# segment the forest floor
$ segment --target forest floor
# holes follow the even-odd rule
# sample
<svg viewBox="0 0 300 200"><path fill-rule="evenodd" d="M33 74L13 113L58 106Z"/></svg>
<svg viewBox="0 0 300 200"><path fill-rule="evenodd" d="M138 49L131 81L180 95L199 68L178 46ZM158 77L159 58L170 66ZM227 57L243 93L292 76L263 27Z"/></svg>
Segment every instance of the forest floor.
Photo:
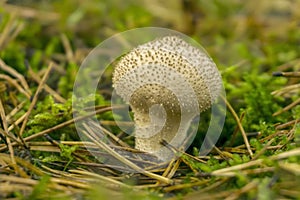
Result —
<svg viewBox="0 0 300 200"><path fill-rule="evenodd" d="M188 0L162 1L158 0L126 1L111 0L106 2L93 0L34 1L0 1L0 199L13 200L59 199L63 200L74 199L177 199L197 200L204 199L300 199L300 27L299 0L291 1L274 0L271 4L269 0L251 1L230 0L198 1ZM124 167L130 160L125 156L118 157L112 147L99 139L99 130L119 148L131 152L136 152L133 148L134 138L123 133L114 119L110 102L111 92L111 71L109 71L103 83L107 88L97 90L97 95L83 99L72 99L74 83L79 69L87 55L99 44L106 39L120 32L140 27L163 27L181 32L192 38L201 44L212 58L220 71L226 93L226 117L220 138L212 150L205 156L199 156L203 135L208 127L208 121L201 122L196 138L186 152L173 148L178 156L165 165L144 168L139 165L134 165L135 172L125 172ZM94 127L90 124L81 128L85 134L85 138L78 137L76 123L94 115L101 125ZM73 108L74 101L78 101L81 112ZM113 158L119 161L107 164L105 160ZM143 163L143 160L131 160L129 163ZM207 111L202 117L209 120L210 115ZM124 123L129 129L133 127L132 122ZM77 118L73 113L81 113ZM91 101L95 111L91 110Z"/></svg>

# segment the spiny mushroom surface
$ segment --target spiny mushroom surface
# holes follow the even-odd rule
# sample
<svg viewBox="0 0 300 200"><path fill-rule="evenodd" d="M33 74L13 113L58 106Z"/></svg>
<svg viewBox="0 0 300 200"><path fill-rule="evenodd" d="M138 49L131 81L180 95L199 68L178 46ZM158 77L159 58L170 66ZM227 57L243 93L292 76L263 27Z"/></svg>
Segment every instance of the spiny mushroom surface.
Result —
<svg viewBox="0 0 300 200"><path fill-rule="evenodd" d="M115 68L113 76L113 86L118 94L130 105L134 114L135 126L135 148L143 151L152 153L160 151L162 147L161 142L162 138L169 143L180 145L181 140L187 137L186 132L193 118L210 107L219 94L220 89L222 84L220 75L214 62L201 50L193 46L176 36L167 36L144 44L137 47L120 59ZM173 138L177 138L176 142Z"/></svg>

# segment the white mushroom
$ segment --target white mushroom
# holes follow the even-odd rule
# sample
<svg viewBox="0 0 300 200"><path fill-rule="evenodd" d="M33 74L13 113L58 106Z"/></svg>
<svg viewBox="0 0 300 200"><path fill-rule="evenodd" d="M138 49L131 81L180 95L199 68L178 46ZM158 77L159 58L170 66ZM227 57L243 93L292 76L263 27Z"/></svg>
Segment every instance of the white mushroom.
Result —
<svg viewBox="0 0 300 200"><path fill-rule="evenodd" d="M113 78L113 86L118 94L130 105L134 114L135 128L135 148L147 152L153 153L157 152L162 148L161 141L163 139L169 143L176 137L180 138L179 143L181 139L186 137L186 132L193 118L210 107L218 95L222 84L220 75L214 62L201 50L189 44L177 36L166 36L139 46L131 51L119 60L114 71Z"/></svg>

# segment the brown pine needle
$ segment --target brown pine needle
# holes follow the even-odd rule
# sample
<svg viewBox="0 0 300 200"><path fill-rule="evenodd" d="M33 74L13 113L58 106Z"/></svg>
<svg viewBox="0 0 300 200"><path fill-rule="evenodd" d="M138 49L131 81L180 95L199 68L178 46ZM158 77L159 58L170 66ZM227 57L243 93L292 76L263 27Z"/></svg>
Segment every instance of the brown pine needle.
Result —
<svg viewBox="0 0 300 200"><path fill-rule="evenodd" d="M101 182L106 183L106 184L109 183L113 185L114 185L115 188L132 188L131 186L123 183L114 179L98 174L82 170L69 170L69 172L82 175L85 176L86 176L101 180Z"/></svg>
<svg viewBox="0 0 300 200"><path fill-rule="evenodd" d="M166 177L171 179L175 174L179 167L182 161L181 159L177 159L176 161L172 166L170 170L166 176Z"/></svg>
<svg viewBox="0 0 300 200"><path fill-rule="evenodd" d="M294 119L296 120L292 120L286 123L278 125L275 127L277 131L278 130L283 129L296 124L300 122L300 119Z"/></svg>
<svg viewBox="0 0 300 200"><path fill-rule="evenodd" d="M230 142L228 146L232 146L235 141L239 128L239 126L237 126L233 132ZM241 116L240 116L239 120L241 123L245 115L245 112L242 112Z"/></svg>
<svg viewBox="0 0 300 200"><path fill-rule="evenodd" d="M20 117L8 127L8 131L12 131L15 127L21 123L23 123L21 122L25 119L26 113L25 113Z"/></svg>
<svg viewBox="0 0 300 200"><path fill-rule="evenodd" d="M60 18L59 14L55 13L56 12L51 12L44 10L40 10L29 7L24 6L20 6L9 4L4 4L3 7L8 13L15 13L15 15L25 18L31 19L33 18L37 18L40 20L47 21L49 22L58 20Z"/></svg>
<svg viewBox="0 0 300 200"><path fill-rule="evenodd" d="M66 56L69 63L70 62L76 63L76 60L74 59L74 55L70 42L65 34L61 34L61 36L60 37L63 44L64 48L66 52Z"/></svg>
<svg viewBox="0 0 300 200"><path fill-rule="evenodd" d="M26 102L27 101L23 101L20 103L15 107L14 108L14 109L10 111L11 112L7 114L6 117L8 122L9 122L13 119L11 118L22 109Z"/></svg>
<svg viewBox="0 0 300 200"><path fill-rule="evenodd" d="M300 176L300 165L296 163L280 162L279 165L279 167L287 171L288 171L296 176Z"/></svg>
<svg viewBox="0 0 300 200"><path fill-rule="evenodd" d="M254 166L262 164L264 161L264 159L256 159L258 160L253 160L246 163L241 164L230 167L225 168L213 171L211 174L211 175L216 176L226 176L226 173L230 172L234 172L238 171ZM300 156L300 148L298 148L285 152L275 155L269 157L270 160L279 160L287 158L291 156Z"/></svg>
<svg viewBox="0 0 300 200"><path fill-rule="evenodd" d="M12 147L11 141L9 137L6 137L6 140L10 154L11 161L13 166L15 170L16 173L18 170L16 165L16 161L15 159L13 145ZM1 98L0 99L0 114L2 125L7 135L8 133L8 127L6 119L5 111L3 106Z"/></svg>
<svg viewBox="0 0 300 200"><path fill-rule="evenodd" d="M21 138L24 131L30 115L36 104L38 99L38 97L43 88L44 84L46 81L51 71L52 67L53 64L51 62L48 67L46 72L43 77L34 95L31 103L24 119L19 133L19 135Z"/></svg>
<svg viewBox="0 0 300 200"><path fill-rule="evenodd" d="M273 76L277 76L290 77L300 77L300 72L273 72Z"/></svg>
<svg viewBox="0 0 300 200"><path fill-rule="evenodd" d="M257 159L262 155L263 155L268 148L275 140L275 138L272 138L271 140L266 143L268 144L265 144L263 148L252 158L252 160L256 160Z"/></svg>
<svg viewBox="0 0 300 200"><path fill-rule="evenodd" d="M173 182L171 179L155 174L145 170L141 168L118 153L106 144L100 140L96 140L91 134L88 134L93 132L88 126L84 124L84 126L87 131L82 131L85 135L95 143L99 148L104 150L109 153L115 158L121 162L128 166L137 172L144 174L144 175L159 181L163 183L170 184L174 183Z"/></svg>
<svg viewBox="0 0 300 200"><path fill-rule="evenodd" d="M16 71L16 70L9 66L0 58L0 70L1 68L4 72L5 71L19 80L22 86L28 95L31 95L31 92L29 88L28 84L23 75Z"/></svg>
<svg viewBox="0 0 300 200"><path fill-rule="evenodd" d="M202 197L206 194L204 193L210 191L219 187L227 181L230 179L226 177L219 180L215 180L217 181L212 184L202 189L201 190L190 194L185 197L184 200L195 200L199 198L200 195ZM211 198L206 198L210 200L213 199L211 195L207 195ZM223 199L224 198L229 195L224 195Z"/></svg>
<svg viewBox="0 0 300 200"><path fill-rule="evenodd" d="M226 198L224 199L227 200L234 200L239 198L241 194L242 194L249 191L250 190L258 186L258 182L259 184L258 180L255 179L246 185L241 189L233 193L229 196Z"/></svg>
<svg viewBox="0 0 300 200"><path fill-rule="evenodd" d="M292 84L294 85L290 85L280 89L273 91L271 94L275 96L279 96L283 95L287 93L297 92L300 88L300 84Z"/></svg>
<svg viewBox="0 0 300 200"><path fill-rule="evenodd" d="M209 183L209 180L205 180L205 179L203 180L199 180L195 182L186 183L182 184L178 184L170 186L169 186L165 188L164 189L165 192L170 192L175 190L179 190L187 188L191 188L197 186L205 185L205 184Z"/></svg>
<svg viewBox="0 0 300 200"><path fill-rule="evenodd" d="M111 110L111 107L107 107L100 109L95 111L97 112L92 112L86 115L77 117L78 118L74 118L63 123L57 125L48 129L42 131L33 135L29 136L23 139L26 141L29 141L36 138L40 137L54 131L55 130L62 128L71 124L75 122L83 120L96 114L104 112ZM1 147L0 149L1 151Z"/></svg>
<svg viewBox="0 0 300 200"><path fill-rule="evenodd" d="M246 132L245 132L243 127L237 114L231 105L227 100L227 99L223 97L223 99L225 102L228 108L232 114L235 119L240 130L244 140L244 142L248 151L249 154L252 158L253 154L253 153L250 146L247 136Z"/></svg>
<svg viewBox="0 0 300 200"><path fill-rule="evenodd" d="M90 127L92 127L96 130L100 130L98 131L104 134L110 138L117 144L118 144L123 147L129 148L130 146L124 142L119 138L109 131L103 127L98 123L95 123L94 121L90 121L92 122L89 122Z"/></svg>
<svg viewBox="0 0 300 200"><path fill-rule="evenodd" d="M83 116L81 116L74 118L62 123L55 126L47 129L35 134L29 136L23 139L26 141L26 142L36 138L38 138L42 136L50 133L54 131L69 125L74 123L75 122L83 120L92 116L96 114L102 113L108 111L109 111L113 108L109 107L104 107L99 109L94 112L92 112ZM0 147L0 151L2 151L6 149L8 147L4 146L2 147ZM13 142L15 143L12 143L13 146L17 145L17 143ZM118 109L118 107L115 107L115 109ZM121 105L120 109L122 107Z"/></svg>
<svg viewBox="0 0 300 200"><path fill-rule="evenodd" d="M21 87L16 80L7 75L3 74L0 74L0 79L4 79L5 80L10 84L16 88L18 91L19 89L19 92L23 94L29 99L30 99L30 94L24 90L25 89Z"/></svg>
<svg viewBox="0 0 300 200"><path fill-rule="evenodd" d="M291 109L297 105L298 104L300 104L300 98L299 98L287 106L283 108L283 109L279 111L274 113L273 116L276 116L282 113Z"/></svg>
<svg viewBox="0 0 300 200"><path fill-rule="evenodd" d="M66 99L65 99L50 87L45 83L44 86L45 91L47 92L51 95L52 95L54 99L61 103L65 103L66 101ZM40 84L42 80L40 78L29 66L29 74L33 80L37 82L39 84Z"/></svg>

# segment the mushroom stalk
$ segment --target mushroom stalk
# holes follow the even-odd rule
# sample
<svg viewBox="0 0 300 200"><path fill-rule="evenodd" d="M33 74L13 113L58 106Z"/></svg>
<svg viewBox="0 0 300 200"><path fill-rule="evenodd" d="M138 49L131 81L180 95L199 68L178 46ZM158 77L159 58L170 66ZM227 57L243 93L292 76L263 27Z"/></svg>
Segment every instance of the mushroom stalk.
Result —
<svg viewBox="0 0 300 200"><path fill-rule="evenodd" d="M144 100L135 101L139 97L135 97L140 94L138 90L133 96L132 94L132 99L130 102L131 107L134 114L135 126L135 148L147 152L153 152L157 151L162 147L160 143L164 140L170 143L177 133L180 125L181 119L181 114L179 102L176 100L176 96L169 90L161 86L157 85L151 85L151 89L156 88L155 90L148 90ZM172 103L160 101L164 98L155 98L161 96L155 93L157 92L161 92L167 97L174 100Z"/></svg>

